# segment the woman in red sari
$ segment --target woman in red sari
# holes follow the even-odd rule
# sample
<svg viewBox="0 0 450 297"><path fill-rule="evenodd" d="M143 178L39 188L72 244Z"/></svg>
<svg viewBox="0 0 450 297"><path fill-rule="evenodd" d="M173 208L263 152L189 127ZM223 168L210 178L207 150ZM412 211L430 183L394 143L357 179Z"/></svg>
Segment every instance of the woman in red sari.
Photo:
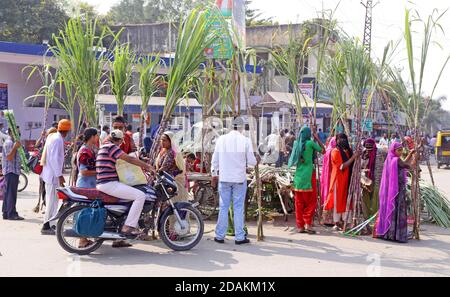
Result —
<svg viewBox="0 0 450 297"><path fill-rule="evenodd" d="M338 134L336 137L337 146L331 153L331 178L329 192L324 207L324 212L328 213L332 212L333 216L334 225L333 229L338 230L342 230L343 221L347 219L346 211L348 190L351 177L352 167L354 160L359 156L358 152L354 155L350 147L347 136L344 134Z"/></svg>

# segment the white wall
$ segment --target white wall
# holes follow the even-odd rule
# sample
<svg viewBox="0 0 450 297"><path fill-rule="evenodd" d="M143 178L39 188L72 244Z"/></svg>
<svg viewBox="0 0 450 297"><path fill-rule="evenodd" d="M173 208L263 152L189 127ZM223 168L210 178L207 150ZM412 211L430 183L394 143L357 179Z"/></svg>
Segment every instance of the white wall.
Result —
<svg viewBox="0 0 450 297"><path fill-rule="evenodd" d="M23 103L24 99L32 95L34 95L41 86L41 81L36 75L27 82L27 74L21 72L26 65L8 63L0 62L0 83L4 83L8 85L8 108L13 110L14 112L17 123L21 127L22 140L28 140L30 137L30 130L26 130L29 122L43 122L44 108L37 108L25 107ZM53 122L54 114L66 114L64 110L52 109L49 110L48 121L49 125ZM40 129L33 129L31 135L31 139L34 140L38 138L42 130Z"/></svg>
<svg viewBox="0 0 450 297"><path fill-rule="evenodd" d="M288 93L289 91L289 80L287 77L281 76L274 76L273 79L272 84L272 88L271 86L270 91L277 92L281 92Z"/></svg>

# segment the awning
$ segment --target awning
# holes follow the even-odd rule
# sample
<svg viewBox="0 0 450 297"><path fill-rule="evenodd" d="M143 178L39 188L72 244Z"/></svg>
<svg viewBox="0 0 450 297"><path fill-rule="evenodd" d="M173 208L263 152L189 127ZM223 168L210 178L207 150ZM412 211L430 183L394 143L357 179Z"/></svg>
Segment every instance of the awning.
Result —
<svg viewBox="0 0 450 297"><path fill-rule="evenodd" d="M104 107L106 112L117 112L117 104L114 95L98 94L96 100L97 100L97 104ZM174 112L185 112L197 110L201 110L202 106L196 99L192 98L189 98L182 100L176 108ZM126 113L141 113L141 96L128 96L125 102L124 111ZM152 97L149 102L147 112L163 112L165 104L166 98L162 97Z"/></svg>
<svg viewBox="0 0 450 297"><path fill-rule="evenodd" d="M279 109L285 107L293 108L295 105L295 97L293 93L275 92L267 92L263 97L261 101L255 104L256 107L273 108ZM303 114L308 113L308 109L312 109L314 106L314 102L308 95L304 94L301 98L301 101L303 109ZM333 106L329 104L321 103L316 103L317 112L321 114L327 114L332 112Z"/></svg>

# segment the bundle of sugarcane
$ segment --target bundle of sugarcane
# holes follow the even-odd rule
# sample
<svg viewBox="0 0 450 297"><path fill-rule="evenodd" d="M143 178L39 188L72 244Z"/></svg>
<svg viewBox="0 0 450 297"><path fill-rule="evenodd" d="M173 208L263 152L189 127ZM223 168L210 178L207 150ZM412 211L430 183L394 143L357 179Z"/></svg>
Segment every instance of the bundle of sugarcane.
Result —
<svg viewBox="0 0 450 297"><path fill-rule="evenodd" d="M282 206L284 213L287 217L288 213L283 196L285 192L290 192L290 188L293 182L293 178L295 173L295 169L289 169L285 167L277 168L270 166L264 165L260 167L260 179L262 183L271 184L273 185ZM257 184L257 179L255 174L251 173L249 188L254 188Z"/></svg>
<svg viewBox="0 0 450 297"><path fill-rule="evenodd" d="M276 182L280 187L284 187L292 185L294 175L295 173L295 169L290 169L283 167L277 168L270 166L260 165L260 175L261 181L267 183ZM250 183L248 187L253 187L256 183L256 179L253 173L251 173L252 178Z"/></svg>
<svg viewBox="0 0 450 297"><path fill-rule="evenodd" d="M420 181L420 199L423 201L425 208L431 217L431 221L437 224L438 226L446 228L450 228L450 203L445 196L437 188L422 181ZM411 189L411 182L409 182L407 186L408 193Z"/></svg>
<svg viewBox="0 0 450 297"><path fill-rule="evenodd" d="M20 141L20 137L19 133L15 119L14 114L12 110L6 110L4 113L6 119L8 123L8 127L11 129L13 138L14 138L14 141ZM27 159L24 148L21 146L18 150L18 151L20 158L22 167L24 172L28 174L30 171L28 164Z"/></svg>

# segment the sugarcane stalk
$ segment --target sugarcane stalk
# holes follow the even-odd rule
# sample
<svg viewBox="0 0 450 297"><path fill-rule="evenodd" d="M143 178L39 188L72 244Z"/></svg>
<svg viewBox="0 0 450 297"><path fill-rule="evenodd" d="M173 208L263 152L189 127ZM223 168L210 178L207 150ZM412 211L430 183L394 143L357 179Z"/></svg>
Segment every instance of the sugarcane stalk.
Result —
<svg viewBox="0 0 450 297"><path fill-rule="evenodd" d="M262 192L261 194L262 186L259 170L259 161L258 161L256 166L255 167L256 185L256 189L258 208L258 213L257 234L257 241L263 241L264 239L263 224L262 203Z"/></svg>
<svg viewBox="0 0 450 297"><path fill-rule="evenodd" d="M317 208L316 215L318 219L318 223L320 224L322 216L322 208L321 201L320 180L319 167L318 160L316 157L315 162L315 168L316 180L317 198Z"/></svg>
<svg viewBox="0 0 450 297"><path fill-rule="evenodd" d="M419 175L419 169L420 169L418 160L414 159L415 164L414 165L414 173L413 177L414 193L413 201L415 201L414 214L414 227L413 231L416 239L420 241L420 196ZM419 147L420 139L420 135L418 127L416 127L415 135L416 137L416 147Z"/></svg>
<svg viewBox="0 0 450 297"><path fill-rule="evenodd" d="M168 126L168 121L166 120L162 120L159 128L158 129L156 136L153 141L151 150L149 156L150 154L150 161L155 161L158 154L160 146L160 140L162 136L166 130Z"/></svg>
<svg viewBox="0 0 450 297"><path fill-rule="evenodd" d="M277 182L275 180L275 185L279 199L282 206L282 207L285 217L286 220L287 218L288 213L282 197L280 188Z"/></svg>
<svg viewBox="0 0 450 297"><path fill-rule="evenodd" d="M369 226L371 222L373 222L376 218L378 214L378 211L377 213L367 220L351 229L345 232L344 231L344 235L348 235L355 236L361 231L365 228Z"/></svg>
<svg viewBox="0 0 450 297"><path fill-rule="evenodd" d="M359 207L358 208L361 198L361 186L360 182L361 174L361 159L357 158L353 163L353 167L348 196L347 198L346 213L349 214L351 203L353 206L353 215L352 222L353 226L357 226L357 220L360 218ZM361 123L362 117L362 113L361 106L358 106L356 121L356 152L358 152L362 137L362 127ZM347 230L348 218L345 218L344 226L344 230Z"/></svg>
<svg viewBox="0 0 450 297"><path fill-rule="evenodd" d="M16 120L15 119L13 110L8 110L4 112L6 120L7 120L9 128L11 129L14 142L15 141L20 141L20 137L19 132L17 128ZM28 167L26 155L23 146L20 146L17 151L19 154L20 159L23 170L27 175L30 171L29 167Z"/></svg>
<svg viewBox="0 0 450 297"><path fill-rule="evenodd" d="M427 157L427 161L426 159L428 169L432 183L433 186L435 186L434 176L433 175L431 166L429 158L429 154Z"/></svg>
<svg viewBox="0 0 450 297"><path fill-rule="evenodd" d="M146 110L142 110L141 114L140 125L139 142L138 146L141 148L143 147L143 143L144 135L146 135L145 131L144 130L144 122L146 119Z"/></svg>
<svg viewBox="0 0 450 297"><path fill-rule="evenodd" d="M387 95L385 89L381 88L380 89L381 97L384 103L388 110L389 118L394 119L395 119L393 111ZM402 140L404 137L404 136L397 121L393 120L394 124L397 131ZM389 121L389 126L390 128L391 121ZM390 137L390 133L388 133L388 137Z"/></svg>

